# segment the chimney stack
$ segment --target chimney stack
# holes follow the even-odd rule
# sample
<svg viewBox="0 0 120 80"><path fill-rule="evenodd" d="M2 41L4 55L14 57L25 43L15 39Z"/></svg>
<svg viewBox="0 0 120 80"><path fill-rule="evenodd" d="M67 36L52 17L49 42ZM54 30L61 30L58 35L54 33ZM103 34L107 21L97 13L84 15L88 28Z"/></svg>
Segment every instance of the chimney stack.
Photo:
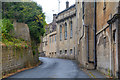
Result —
<svg viewBox="0 0 120 80"><path fill-rule="evenodd" d="M57 21L56 20L56 14L53 14L53 22Z"/></svg>
<svg viewBox="0 0 120 80"><path fill-rule="evenodd" d="M67 0L66 5L66 9L69 8L69 2Z"/></svg>

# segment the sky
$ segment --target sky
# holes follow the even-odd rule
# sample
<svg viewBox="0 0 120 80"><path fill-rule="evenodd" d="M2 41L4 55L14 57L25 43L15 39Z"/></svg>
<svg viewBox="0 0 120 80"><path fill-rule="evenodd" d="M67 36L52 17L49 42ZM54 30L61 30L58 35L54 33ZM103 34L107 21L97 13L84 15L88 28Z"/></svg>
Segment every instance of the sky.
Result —
<svg viewBox="0 0 120 80"><path fill-rule="evenodd" d="M53 18L53 14L57 14L58 12L58 0L32 0L34 1L41 5L43 9L43 13L44 12L46 17L46 21L48 24L52 22ZM59 0L60 2L60 11L63 11L66 7L66 1L69 1L69 6L73 5L74 3L75 5L75 0Z"/></svg>

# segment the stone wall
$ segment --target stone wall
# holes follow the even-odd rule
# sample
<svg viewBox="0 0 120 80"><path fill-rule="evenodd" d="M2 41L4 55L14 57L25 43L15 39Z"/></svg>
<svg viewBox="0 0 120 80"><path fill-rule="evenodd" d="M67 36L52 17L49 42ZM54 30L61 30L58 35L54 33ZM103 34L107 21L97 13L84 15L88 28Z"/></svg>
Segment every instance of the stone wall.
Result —
<svg viewBox="0 0 120 80"><path fill-rule="evenodd" d="M111 61L110 58L111 60L110 56L111 58L110 53L111 55L110 50L110 46L111 48L110 44L111 46L109 36L106 30L105 32L104 32L100 33L102 34L97 35L97 69L100 70L100 71L106 73L104 74L109 74L111 67L111 63L110 63Z"/></svg>
<svg viewBox="0 0 120 80"><path fill-rule="evenodd" d="M14 34L15 32L14 36L17 38L21 38L27 41L31 41L30 36L29 32L30 34L29 29L29 28L27 24L23 23L20 23L16 22L16 21L15 19L13 23L14 27Z"/></svg>
<svg viewBox="0 0 120 80"><path fill-rule="evenodd" d="M106 74L112 76L116 76L117 78L118 66L118 59L117 44L117 33L116 35L117 28L117 24L115 23L113 23L110 25L106 22L111 19L118 11L118 2L97 2L97 13L96 11L97 15L97 31L96 35L97 39L97 47L96 45L97 49L97 69L102 72Z"/></svg>
<svg viewBox="0 0 120 80"><path fill-rule="evenodd" d="M116 18L115 14L118 13L118 2L96 2L97 6L96 4L96 36L95 34L96 40L96 52L97 70L98 70L106 74L106 75L115 76L117 77L118 75L118 57L119 49L118 45L119 37L118 30L119 32L118 25L119 27L117 20L115 22L115 19L120 18L117 16ZM78 28L80 28L78 32L79 35L78 36L80 35L81 38L81 36L83 37L79 40L78 51L78 59L77 57L78 62L89 69L93 69L95 68L94 63L95 58L94 57L94 22L94 2L84 2L84 6L82 6L82 3L80 2L78 3L77 4L77 14L79 17L77 16L78 20L77 20L79 24L78 23ZM111 20L111 24L108 24L108 21ZM80 23L84 21L84 26L83 27L83 23ZM83 9L84 7L84 16L83 14ZM84 17L84 20L82 18Z"/></svg>
<svg viewBox="0 0 120 80"><path fill-rule="evenodd" d="M29 68L29 67L37 65L39 61L38 51L37 47L35 51L34 49L35 54L33 54L33 50L32 48L34 46L34 47L37 45L34 45L33 44L31 48L31 39L30 37L29 26L28 28L27 24L23 23L19 23L15 21L13 23L14 29L15 30L11 32L11 36L13 32L13 36L19 39L19 38L23 39L29 43L29 47L25 47L25 45L23 45L19 47L12 45L14 46L7 46L3 43L1 43L2 45L2 52L1 50L2 54L2 72L3 76L10 73L15 72L17 72L15 71L23 68ZM36 43L34 42L32 41L32 43Z"/></svg>
<svg viewBox="0 0 120 80"><path fill-rule="evenodd" d="M43 51L43 47L42 43L43 41L43 37L41 37L41 42L38 47L38 50L41 54Z"/></svg>
<svg viewBox="0 0 120 80"><path fill-rule="evenodd" d="M34 65L33 62L34 64L34 60L32 54L33 56L31 48L27 48L23 47L22 49L22 47L20 48L13 46L8 46L10 47L4 46L2 46L2 72L3 76L12 72L16 72L15 71L20 69L29 67Z"/></svg>
<svg viewBox="0 0 120 80"><path fill-rule="evenodd" d="M79 41L78 52L79 50L78 55L78 62L84 66L85 67L89 69L94 69L93 63L92 63L94 60L94 31L93 29L94 25L94 21L93 23L94 19L94 3L92 2L84 2L84 6L83 4L82 2L76 4L79 5L77 9L77 10L80 9L79 13L77 14L81 17L79 17L79 22L77 22L81 24L78 25L80 37L78 41ZM83 11L83 7L84 7L84 11ZM84 20L83 18L84 16ZM84 15L83 13L84 12Z"/></svg>

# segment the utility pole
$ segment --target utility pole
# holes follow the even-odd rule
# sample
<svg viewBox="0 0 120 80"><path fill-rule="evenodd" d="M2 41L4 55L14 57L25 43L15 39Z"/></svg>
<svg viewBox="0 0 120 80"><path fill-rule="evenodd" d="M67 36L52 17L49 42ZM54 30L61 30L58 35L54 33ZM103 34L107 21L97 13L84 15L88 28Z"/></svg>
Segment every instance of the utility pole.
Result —
<svg viewBox="0 0 120 80"><path fill-rule="evenodd" d="M60 0L58 0L58 14L60 11Z"/></svg>

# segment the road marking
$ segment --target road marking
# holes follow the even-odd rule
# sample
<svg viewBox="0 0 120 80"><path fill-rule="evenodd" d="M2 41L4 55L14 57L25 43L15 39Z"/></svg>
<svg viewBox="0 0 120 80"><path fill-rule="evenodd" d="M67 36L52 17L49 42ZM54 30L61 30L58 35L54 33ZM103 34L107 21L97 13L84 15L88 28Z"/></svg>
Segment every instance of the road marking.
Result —
<svg viewBox="0 0 120 80"><path fill-rule="evenodd" d="M95 78L97 77L94 75L90 72L89 72L91 75L92 76Z"/></svg>
<svg viewBox="0 0 120 80"><path fill-rule="evenodd" d="M90 72L86 72L88 71L83 69L84 72L91 78L95 78L97 77Z"/></svg>

